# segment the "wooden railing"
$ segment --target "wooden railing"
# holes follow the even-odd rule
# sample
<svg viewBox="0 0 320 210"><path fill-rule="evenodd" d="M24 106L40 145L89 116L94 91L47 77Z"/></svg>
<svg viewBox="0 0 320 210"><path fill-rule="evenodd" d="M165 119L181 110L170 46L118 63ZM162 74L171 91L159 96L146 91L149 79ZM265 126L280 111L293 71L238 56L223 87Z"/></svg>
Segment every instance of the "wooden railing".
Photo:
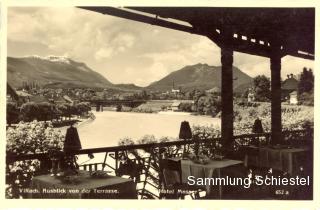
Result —
<svg viewBox="0 0 320 210"><path fill-rule="evenodd" d="M199 149L204 148L210 152L214 152L214 142L220 141L220 138L211 138L213 139L200 140L174 141L157 143L119 146L84 149L74 152L74 155L96 154L103 153L104 155L104 159L98 162L83 164L79 166L80 169L89 171L102 170L112 170L115 175L121 176L126 175L132 178L137 184L137 191L141 198L159 198L159 190L162 186L161 169L159 164L162 158L181 156L184 150L194 150L196 144ZM242 159L244 155L241 149L243 147L253 143L258 143L262 145L270 143L270 133L263 133L261 134L247 134L234 136L234 143L233 152L234 158ZM288 144L299 145L305 144L309 145L312 144L313 138L313 129L308 129L306 130L283 131L283 135L284 143ZM48 155L44 153L40 154L24 154L16 155L7 153L6 159L7 165L16 161L20 161L33 159L37 159L41 162L50 163Z"/></svg>

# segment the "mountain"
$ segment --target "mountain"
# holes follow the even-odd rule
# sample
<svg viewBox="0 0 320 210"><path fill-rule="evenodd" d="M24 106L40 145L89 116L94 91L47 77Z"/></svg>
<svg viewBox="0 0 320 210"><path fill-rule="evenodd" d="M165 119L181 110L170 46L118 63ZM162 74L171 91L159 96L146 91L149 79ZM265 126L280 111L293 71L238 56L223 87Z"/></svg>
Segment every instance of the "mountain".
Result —
<svg viewBox="0 0 320 210"><path fill-rule="evenodd" d="M123 90L127 90L138 91L143 89L143 88L131 83L132 84L114 84L114 87L116 87Z"/></svg>
<svg viewBox="0 0 320 210"><path fill-rule="evenodd" d="M32 56L19 58L9 57L7 59L7 79L9 83L14 87L21 87L24 82L35 82L39 84L47 87L58 88L81 87L100 88L109 87L114 85L98 73L89 68L85 63L77 62L69 58L58 56L47 56L49 57Z"/></svg>
<svg viewBox="0 0 320 210"><path fill-rule="evenodd" d="M147 89L152 90L158 90L165 91L170 90L174 87L175 88L181 88L184 90L198 89L203 90L208 90L216 87L221 89L221 67L215 66L210 66L206 64L197 64L193 65L187 66L179 70L173 72L168 75L162 79L158 81L154 82L147 87ZM236 67L233 67L233 74L234 80L233 82L234 90L240 91L244 88L237 88L240 87L244 87L252 85L252 78L246 74Z"/></svg>

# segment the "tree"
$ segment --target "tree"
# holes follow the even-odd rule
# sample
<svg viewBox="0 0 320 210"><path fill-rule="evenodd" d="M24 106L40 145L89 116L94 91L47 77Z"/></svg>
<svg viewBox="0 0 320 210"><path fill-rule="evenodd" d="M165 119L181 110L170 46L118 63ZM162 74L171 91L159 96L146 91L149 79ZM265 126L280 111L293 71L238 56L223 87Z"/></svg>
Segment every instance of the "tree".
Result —
<svg viewBox="0 0 320 210"><path fill-rule="evenodd" d="M209 115L214 116L218 114L221 110L221 101L219 97L215 97L213 94L209 94L206 98L204 102L204 110L203 110L206 115Z"/></svg>
<svg viewBox="0 0 320 210"><path fill-rule="evenodd" d="M146 90L142 90L140 93L140 96L142 100L148 100L149 98L149 96Z"/></svg>
<svg viewBox="0 0 320 210"><path fill-rule="evenodd" d="M198 113L203 114L203 108L204 98L202 98L206 96L206 95L205 91L195 90L194 90L192 94L193 95L194 105L195 109Z"/></svg>
<svg viewBox="0 0 320 210"><path fill-rule="evenodd" d="M188 90L185 94L185 99L193 99L195 91L193 90L189 91Z"/></svg>
<svg viewBox="0 0 320 210"><path fill-rule="evenodd" d="M58 104L57 106L58 114L63 117L66 117L67 115L67 106L64 104Z"/></svg>
<svg viewBox="0 0 320 210"><path fill-rule="evenodd" d="M299 103L306 105L314 105L314 76L311 68L308 71L306 67L304 67L302 73L301 73L298 85L298 95Z"/></svg>
<svg viewBox="0 0 320 210"><path fill-rule="evenodd" d="M7 122L10 126L13 123L17 123L19 119L19 110L16 104L12 102L7 102Z"/></svg>
<svg viewBox="0 0 320 210"><path fill-rule="evenodd" d="M201 96L197 101L196 103L195 101L195 108L196 112L203 115L205 114L204 111L205 104L206 98L206 96Z"/></svg>
<svg viewBox="0 0 320 210"><path fill-rule="evenodd" d="M300 78L298 85L298 93L299 95L306 92L309 93L312 91L313 91L314 85L314 76L312 70L312 69L307 70L307 69L308 68L304 67L302 72Z"/></svg>
<svg viewBox="0 0 320 210"><path fill-rule="evenodd" d="M65 103L66 109L66 111L65 116L69 118L70 121L71 117L71 116L77 113L77 111L75 107L76 106L70 105L72 104Z"/></svg>
<svg viewBox="0 0 320 210"><path fill-rule="evenodd" d="M38 104L38 106L39 110L37 119L40 120L45 120L43 121L51 120L53 119L55 111L55 107L54 105L47 102L42 102Z"/></svg>
<svg viewBox="0 0 320 210"><path fill-rule="evenodd" d="M255 99L258 101L268 101L270 98L271 93L270 90L270 79L263 75L257 75L253 80L253 86L255 94Z"/></svg>
<svg viewBox="0 0 320 210"><path fill-rule="evenodd" d="M195 111L199 113L199 114L208 115L214 116L220 112L221 108L221 100L220 98L213 95L214 94L210 94L208 95L204 95L200 97L197 101L197 104L195 101Z"/></svg>
<svg viewBox="0 0 320 210"><path fill-rule="evenodd" d="M90 105L88 105L90 104L86 102L82 102L77 104L76 103L75 107L77 111L78 116L79 115L88 114L88 113L91 109Z"/></svg>
<svg viewBox="0 0 320 210"><path fill-rule="evenodd" d="M38 104L37 104L33 102L28 102L24 104L23 104L20 109L20 114L21 112L24 121L31 121L37 119L39 119L39 109L40 111Z"/></svg>

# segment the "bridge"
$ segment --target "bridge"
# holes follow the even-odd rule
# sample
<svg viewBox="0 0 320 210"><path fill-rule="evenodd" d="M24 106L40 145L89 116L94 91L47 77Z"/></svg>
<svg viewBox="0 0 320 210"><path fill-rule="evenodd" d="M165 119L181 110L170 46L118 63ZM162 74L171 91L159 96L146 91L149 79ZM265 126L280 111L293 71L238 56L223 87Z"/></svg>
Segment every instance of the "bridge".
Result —
<svg viewBox="0 0 320 210"><path fill-rule="evenodd" d="M103 99L99 99L97 100L82 100L82 102L88 102L97 106L97 107L110 106L114 106L118 105L127 106L132 108L137 107L142 104L147 102L147 100L113 100Z"/></svg>

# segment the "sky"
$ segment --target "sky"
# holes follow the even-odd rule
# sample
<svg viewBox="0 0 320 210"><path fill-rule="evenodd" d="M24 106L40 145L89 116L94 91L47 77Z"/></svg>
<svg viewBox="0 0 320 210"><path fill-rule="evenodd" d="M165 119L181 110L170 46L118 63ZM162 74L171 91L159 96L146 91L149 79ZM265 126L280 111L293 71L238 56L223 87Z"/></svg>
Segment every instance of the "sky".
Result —
<svg viewBox="0 0 320 210"><path fill-rule="evenodd" d="M215 66L220 66L220 48L206 37L173 30L129 20L102 14L73 7L10 7L8 11L8 28L7 32L8 42L8 56L19 57L32 55L47 56L51 55L68 57L76 61L86 63L88 67L100 73L113 83L133 83L140 86L146 86L155 81L159 80L171 72L178 70L187 65L193 65L199 63L204 63ZM263 74L270 77L270 59L234 52L234 65L252 77ZM282 59L282 77L286 78L286 74L299 74L304 66L313 69L314 61L287 56Z"/></svg>

